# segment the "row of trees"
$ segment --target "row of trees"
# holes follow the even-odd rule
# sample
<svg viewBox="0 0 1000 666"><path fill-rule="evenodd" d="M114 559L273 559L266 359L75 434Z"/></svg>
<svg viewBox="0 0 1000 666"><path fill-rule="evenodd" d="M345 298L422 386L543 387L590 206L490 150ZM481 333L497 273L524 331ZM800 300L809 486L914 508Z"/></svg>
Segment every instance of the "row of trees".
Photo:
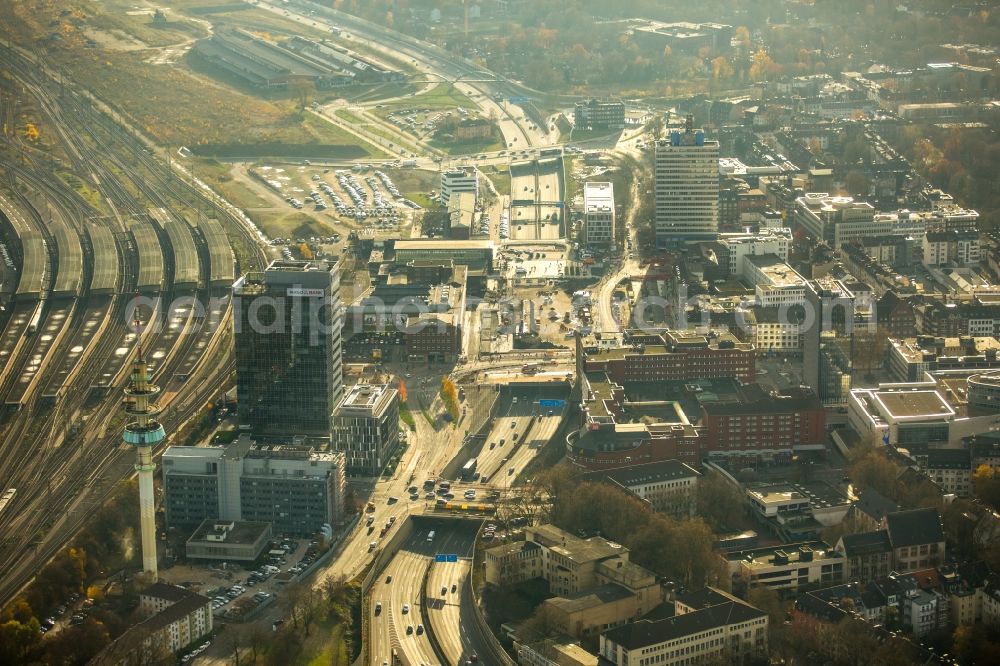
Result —
<svg viewBox="0 0 1000 666"><path fill-rule="evenodd" d="M138 513L133 509L137 488L134 481L121 482L107 503L101 508L68 547L59 553L39 571L31 585L3 610L0 620L0 664L44 663L84 664L125 628L124 622L114 613L96 608L82 624L65 628L55 638L42 642L38 619L47 617L73 593L97 595L100 590L88 590L89 582L129 565L137 555Z"/></svg>
<svg viewBox="0 0 1000 666"><path fill-rule="evenodd" d="M538 481L554 498L548 518L550 522L571 533L590 536L598 534L629 548L631 560L659 575L675 581L687 587L696 588L708 584L728 588L728 576L721 562L712 552L713 534L709 524L700 518L679 520L651 511L646 504L606 484L580 482L569 468L561 466L544 471Z"/></svg>

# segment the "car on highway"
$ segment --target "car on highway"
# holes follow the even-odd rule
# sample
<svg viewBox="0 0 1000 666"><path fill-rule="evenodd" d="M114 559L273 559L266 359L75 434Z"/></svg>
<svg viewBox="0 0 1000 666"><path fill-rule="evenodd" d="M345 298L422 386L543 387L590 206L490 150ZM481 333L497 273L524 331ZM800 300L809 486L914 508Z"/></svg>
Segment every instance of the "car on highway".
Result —
<svg viewBox="0 0 1000 666"><path fill-rule="evenodd" d="M369 543L369 552L373 551L377 546L377 542L373 541Z"/></svg>
<svg viewBox="0 0 1000 666"><path fill-rule="evenodd" d="M423 634L424 630L424 626L422 624L418 624L416 630L416 634L419 635Z"/></svg>
<svg viewBox="0 0 1000 666"><path fill-rule="evenodd" d="M375 612L375 615L379 615L381 613L382 609L382 605L381 601L376 601L374 612Z"/></svg>
<svg viewBox="0 0 1000 666"><path fill-rule="evenodd" d="M451 592L453 593L456 592L457 588L457 584L452 584L451 588Z"/></svg>
<svg viewBox="0 0 1000 666"><path fill-rule="evenodd" d="M407 636L408 635L412 634L414 630L412 625L407 625L406 632Z"/></svg>
<svg viewBox="0 0 1000 666"><path fill-rule="evenodd" d="M390 584L391 583L393 579L392 575L387 575L386 580L386 584Z"/></svg>
<svg viewBox="0 0 1000 666"><path fill-rule="evenodd" d="M409 604L404 603L402 607L402 613L404 614L408 614L409 612Z"/></svg>
<svg viewBox="0 0 1000 666"><path fill-rule="evenodd" d="M441 594L443 595L447 594L448 591L447 586L442 586L441 590Z"/></svg>

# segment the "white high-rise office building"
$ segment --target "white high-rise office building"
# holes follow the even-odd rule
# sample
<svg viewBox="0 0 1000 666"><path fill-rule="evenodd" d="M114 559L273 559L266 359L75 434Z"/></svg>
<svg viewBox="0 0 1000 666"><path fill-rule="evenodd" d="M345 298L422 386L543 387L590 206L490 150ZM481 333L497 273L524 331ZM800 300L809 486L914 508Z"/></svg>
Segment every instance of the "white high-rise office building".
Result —
<svg viewBox="0 0 1000 666"><path fill-rule="evenodd" d="M673 131L668 139L657 141L655 147L655 228L657 248L662 249L688 241L708 240L716 238L718 233L719 165L719 142L706 140L702 129L694 129L692 117L688 116L685 131Z"/></svg>
<svg viewBox="0 0 1000 666"><path fill-rule="evenodd" d="M442 172L441 179L441 203L445 208L449 205L452 195L464 192L473 194L474 196L478 196L478 170L474 167L462 167Z"/></svg>
<svg viewBox="0 0 1000 666"><path fill-rule="evenodd" d="M609 182L586 182L584 186L584 229L587 247L605 247L612 246L614 242L614 228L615 218L613 185Z"/></svg>

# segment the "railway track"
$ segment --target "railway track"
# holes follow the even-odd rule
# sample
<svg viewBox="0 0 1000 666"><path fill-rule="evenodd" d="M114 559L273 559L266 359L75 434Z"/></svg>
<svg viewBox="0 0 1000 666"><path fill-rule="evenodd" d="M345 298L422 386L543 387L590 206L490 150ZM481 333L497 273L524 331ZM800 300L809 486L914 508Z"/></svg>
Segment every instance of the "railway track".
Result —
<svg viewBox="0 0 1000 666"><path fill-rule="evenodd" d="M119 401L115 390L128 360L129 330L126 313L137 276L135 249L123 240L130 218L144 219L148 207L161 207L184 214L205 211L221 220L232 242L244 245L243 257L261 267L267 260L255 234L221 201L183 179L148 151L134 133L118 124L82 92L56 85L42 67L29 61L20 52L0 47L0 64L32 94L55 131L69 163L62 166L97 188L113 216L86 204L48 171L18 166L16 175L78 223L73 230L84 237L81 221L91 219L111 227L118 237L122 258L119 277L120 293L101 302L81 287L76 315L68 325L71 332L78 330L102 307L109 309L105 331L95 335L78 359L70 389L48 401L38 400L38 390L6 424L0 440L19 443L0 464L0 484L19 488L13 504L0 515L0 603L13 596L86 520L119 480L133 473L131 452L121 447ZM148 349L162 348L165 353L156 377L166 387L162 419L169 432L178 428L218 392L219 382L235 371L231 354L219 353L227 340L229 303L222 299L204 319L193 306L182 323L189 329L167 345L161 332L151 331L146 343ZM209 290L208 270L202 269L202 282L192 295L208 312L213 297L220 298L229 290ZM71 346L57 344L51 364L51 374L58 375L73 352ZM109 367L117 371L106 389L97 386ZM169 289L159 295L168 304L173 295ZM86 417L86 427L77 428L81 417ZM207 325L214 314L217 327Z"/></svg>

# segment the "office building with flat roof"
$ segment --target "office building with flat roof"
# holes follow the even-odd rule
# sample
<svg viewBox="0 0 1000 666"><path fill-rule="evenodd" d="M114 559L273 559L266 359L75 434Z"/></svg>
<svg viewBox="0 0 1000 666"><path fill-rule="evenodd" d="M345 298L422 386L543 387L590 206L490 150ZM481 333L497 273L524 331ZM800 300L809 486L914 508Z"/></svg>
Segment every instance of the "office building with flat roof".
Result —
<svg viewBox="0 0 1000 666"><path fill-rule="evenodd" d="M747 282L755 288L756 304L764 307L785 306L805 303L805 278L776 255L746 256L744 262L744 275Z"/></svg>
<svg viewBox="0 0 1000 666"><path fill-rule="evenodd" d="M691 330L670 330L660 334L627 334L627 342L621 346L586 354L584 361L585 372L606 372L609 379L620 384L645 381L692 380L731 377L748 382L754 380L756 351L752 344L741 342L731 334L712 330L702 336Z"/></svg>
<svg viewBox="0 0 1000 666"><path fill-rule="evenodd" d="M484 270L489 271L493 269L494 243L490 240L444 240L422 239L395 240L394 247L396 264L405 264L412 261L437 260L450 260L455 264L465 265L471 270Z"/></svg>
<svg viewBox="0 0 1000 666"><path fill-rule="evenodd" d="M248 425L254 434L282 436L305 435L329 438L334 411L343 399L342 344L343 311L339 293L340 283L339 262L309 261L274 261L262 272L251 272L240 278L234 286L234 328L238 414L241 424Z"/></svg>
<svg viewBox="0 0 1000 666"><path fill-rule="evenodd" d="M584 186L584 231L586 245L590 247L609 247L614 244L615 234L615 210L613 184L609 182L587 182Z"/></svg>
<svg viewBox="0 0 1000 666"><path fill-rule="evenodd" d="M850 390L848 409L848 422L852 429L861 436L863 441L878 446L883 444L907 449L913 452L922 451L932 444L946 444L949 440L949 426L956 417L956 411L933 385L923 384L900 384Z"/></svg>
<svg viewBox="0 0 1000 666"><path fill-rule="evenodd" d="M672 131L668 139L656 141L654 157L655 225L656 245L659 249L678 245L688 241L713 240L718 236L719 177L719 141L706 140L703 129L694 129L692 117L688 117L684 131Z"/></svg>
<svg viewBox="0 0 1000 666"><path fill-rule="evenodd" d="M343 453L323 453L306 446L260 444L243 434L235 443L222 447L171 446L164 452L161 464L167 527L190 529L207 520L261 522L270 523L275 533L313 534L326 525L335 525L343 519L346 484Z"/></svg>
<svg viewBox="0 0 1000 666"><path fill-rule="evenodd" d="M354 475L377 476L399 446L399 391L388 385L358 384L349 390L334 419L333 444L336 450L344 454L347 472Z"/></svg>
<svg viewBox="0 0 1000 666"><path fill-rule="evenodd" d="M823 584L829 585L844 582L845 556L822 541L805 541L724 553L723 558L730 573L735 578L741 578L750 587L766 587L770 589L795 591L808 585Z"/></svg>
<svg viewBox="0 0 1000 666"><path fill-rule="evenodd" d="M574 125L576 129L585 130L619 130L625 128L625 104L620 100L607 100L589 99L574 104Z"/></svg>
<svg viewBox="0 0 1000 666"><path fill-rule="evenodd" d="M268 546L272 533L271 523L259 523L243 521L224 521L205 519L185 543L185 554L188 559L194 559L254 563Z"/></svg>
<svg viewBox="0 0 1000 666"><path fill-rule="evenodd" d="M453 195L460 193L468 193L473 195L473 203L478 194L479 172L475 167L468 166L443 171L441 175L440 199L442 206L447 208Z"/></svg>
<svg viewBox="0 0 1000 666"><path fill-rule="evenodd" d="M824 241L834 249L839 250L843 244L869 236L888 236L893 233L895 221L886 217L876 218L874 206L866 202L856 201L851 197L832 196L827 193L808 193L796 199L795 220L798 225L815 239Z"/></svg>

